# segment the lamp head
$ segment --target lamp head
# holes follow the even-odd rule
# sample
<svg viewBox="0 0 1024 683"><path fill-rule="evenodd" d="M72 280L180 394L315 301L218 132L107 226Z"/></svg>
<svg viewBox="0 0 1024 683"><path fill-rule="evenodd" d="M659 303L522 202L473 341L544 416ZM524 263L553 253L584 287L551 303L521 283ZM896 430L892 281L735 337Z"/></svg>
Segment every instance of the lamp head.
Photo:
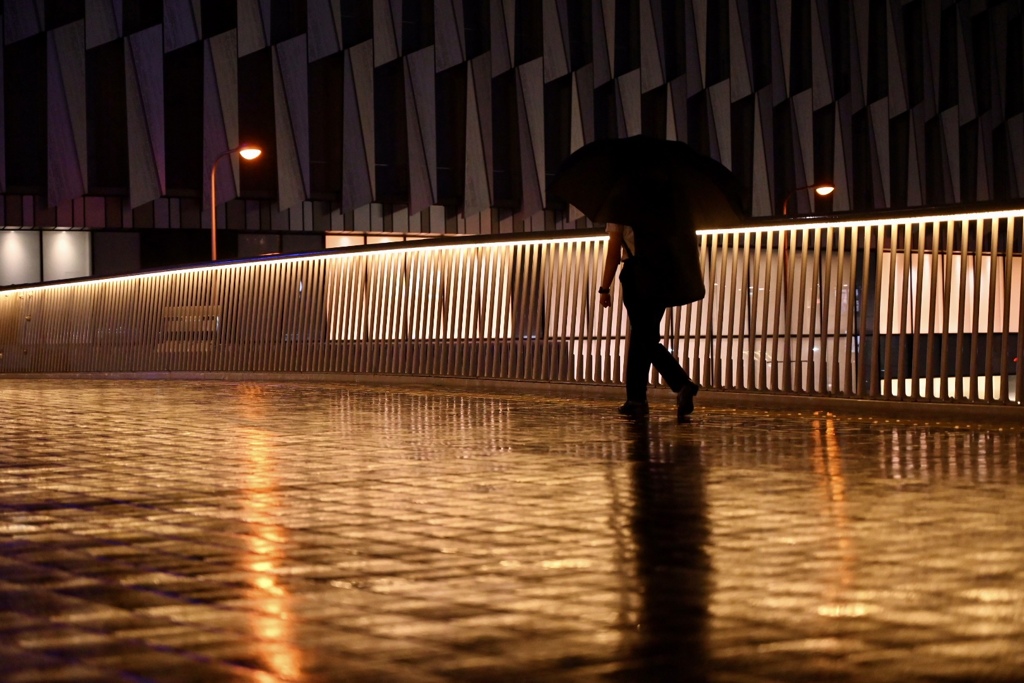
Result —
<svg viewBox="0 0 1024 683"><path fill-rule="evenodd" d="M815 192L820 196L827 196L831 194L835 191L835 187L831 185L823 184L815 187Z"/></svg>
<svg viewBox="0 0 1024 683"><path fill-rule="evenodd" d="M241 157L246 160L252 160L258 158L262 153L262 149L255 146L247 145L238 149L238 152Z"/></svg>

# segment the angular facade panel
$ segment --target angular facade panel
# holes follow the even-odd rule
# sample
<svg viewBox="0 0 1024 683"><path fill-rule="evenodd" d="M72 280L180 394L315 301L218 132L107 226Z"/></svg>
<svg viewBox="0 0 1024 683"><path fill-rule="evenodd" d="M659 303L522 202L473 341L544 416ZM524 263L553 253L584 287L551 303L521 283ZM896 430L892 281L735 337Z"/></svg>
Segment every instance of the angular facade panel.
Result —
<svg viewBox="0 0 1024 683"><path fill-rule="evenodd" d="M373 100L373 41L368 41L346 52L344 82L344 101L343 146L345 158L343 170L343 181L341 207L343 211L350 211L369 204L375 196L375 172Z"/></svg>
<svg viewBox="0 0 1024 683"><path fill-rule="evenodd" d="M543 55L544 81L549 82L565 75L569 72L568 37L567 24L568 18L567 0L552 0L543 3L543 21L544 27L543 34L544 48Z"/></svg>
<svg viewBox="0 0 1024 683"><path fill-rule="evenodd" d="M270 18L270 0L237 0L237 30L238 56L242 57L264 48L269 44Z"/></svg>
<svg viewBox="0 0 1024 683"><path fill-rule="evenodd" d="M308 57L310 62L335 54L341 49L342 40L341 27L341 0L307 0L308 24Z"/></svg>
<svg viewBox="0 0 1024 683"><path fill-rule="evenodd" d="M748 47L749 40L745 37L750 35L750 30L762 30L761 26L751 29L748 8L748 4L742 0L729 0L730 20L730 36L744 36L745 40L730 40L730 65L731 99L735 102L747 97L752 91L753 83L751 57Z"/></svg>
<svg viewBox="0 0 1024 683"><path fill-rule="evenodd" d="M86 48L90 49L121 37L121 0L85 0L85 26Z"/></svg>
<svg viewBox="0 0 1024 683"><path fill-rule="evenodd" d="M0 193L5 192L7 187L6 168L6 137L5 114L5 104L3 83L4 71L4 50L0 49ZM0 16L0 33L2 33L2 24L3 20Z"/></svg>
<svg viewBox="0 0 1024 683"><path fill-rule="evenodd" d="M88 170L86 116L84 22L79 21L62 27L50 33L47 42L47 196L49 206L83 195L88 185Z"/></svg>
<svg viewBox="0 0 1024 683"><path fill-rule="evenodd" d="M546 172L544 149L544 120L543 71L542 61L538 59L522 66L517 69L519 146L521 157L522 189L522 215L531 216L545 208L546 186L545 182Z"/></svg>
<svg viewBox="0 0 1024 683"><path fill-rule="evenodd" d="M491 68L489 53L472 60L468 65L466 109L466 164L465 168L464 215L468 217L475 216L491 207L493 196L493 176L492 123L490 78Z"/></svg>
<svg viewBox="0 0 1024 683"><path fill-rule="evenodd" d="M281 210L290 209L301 204L310 194L308 93L306 59L306 36L302 35L274 46L273 74L277 164L278 178L278 205Z"/></svg>
<svg viewBox="0 0 1024 683"><path fill-rule="evenodd" d="M197 14L198 5L189 0L164 0L164 14L163 29L164 49L169 52L199 40L201 36L201 16Z"/></svg>
<svg viewBox="0 0 1024 683"><path fill-rule="evenodd" d="M204 137L203 172L204 198L209 202L209 173L216 159L239 144L237 58L237 32L231 31L214 37L208 41L204 52L203 113L203 133ZM237 160L219 162L217 178L217 196L220 201L226 201L235 197L237 192Z"/></svg>
<svg viewBox="0 0 1024 683"><path fill-rule="evenodd" d="M406 58L405 84L407 137L409 147L410 181L410 192L409 213L417 213L437 202L437 172L436 109L434 94L434 49L430 47L416 52Z"/></svg>
<svg viewBox="0 0 1024 683"><path fill-rule="evenodd" d="M395 59L400 55L401 37L401 2L393 0L373 0L373 37L374 49L373 62L374 66L379 66Z"/></svg>
<svg viewBox="0 0 1024 683"><path fill-rule="evenodd" d="M515 0L480 0L489 3L491 56L492 75L496 76L510 70L515 63L514 59Z"/></svg>
<svg viewBox="0 0 1024 683"><path fill-rule="evenodd" d="M442 71L461 63L465 60L465 40L464 36L465 26L463 11L463 3L459 0L434 0L434 34L435 46L434 50L436 71Z"/></svg>
<svg viewBox="0 0 1024 683"><path fill-rule="evenodd" d="M619 137L627 137L642 134L641 107L641 74L639 69L617 77L617 102L619 113Z"/></svg>
<svg viewBox="0 0 1024 683"><path fill-rule="evenodd" d="M161 27L156 26L130 36L125 42L125 70L127 101L129 168L130 172L130 203L133 208L159 198L166 193L163 66L162 34Z"/></svg>
<svg viewBox="0 0 1024 683"><path fill-rule="evenodd" d="M45 0L4 0L3 4L4 24L4 38L7 45L40 33L43 29L44 23Z"/></svg>

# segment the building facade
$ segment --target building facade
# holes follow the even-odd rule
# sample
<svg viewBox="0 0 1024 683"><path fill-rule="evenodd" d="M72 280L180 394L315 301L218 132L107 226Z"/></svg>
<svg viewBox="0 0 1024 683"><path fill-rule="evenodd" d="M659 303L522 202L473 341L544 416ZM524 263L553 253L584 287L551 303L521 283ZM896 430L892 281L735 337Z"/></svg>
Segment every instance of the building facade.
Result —
<svg viewBox="0 0 1024 683"><path fill-rule="evenodd" d="M563 158L590 140L641 134L684 140L732 169L744 185L753 217L773 216L792 189L827 180L838 188L831 198L794 197L798 212L835 213L952 205L1018 203L1024 194L1024 35L1021 0L715 0L3 0L0 133L0 285L81 275L117 273L208 258L210 167L218 156L242 143L258 144L265 152L258 162L222 161L218 171L218 221L226 257L322 248L327 234L338 231L471 234L572 228L584 220L546 193L547 181ZM49 235L66 229L88 231L82 238Z"/></svg>

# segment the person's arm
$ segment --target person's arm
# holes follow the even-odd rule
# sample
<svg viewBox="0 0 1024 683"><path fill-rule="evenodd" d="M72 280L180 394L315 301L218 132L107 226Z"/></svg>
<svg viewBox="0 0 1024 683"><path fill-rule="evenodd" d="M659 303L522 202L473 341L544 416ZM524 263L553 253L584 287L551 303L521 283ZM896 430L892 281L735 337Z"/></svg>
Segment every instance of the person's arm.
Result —
<svg viewBox="0 0 1024 683"><path fill-rule="evenodd" d="M604 267L600 284L601 290L608 290L600 292L599 300L602 307L608 308L611 304L611 299L610 290L615 274L620 262L623 239L623 233L621 228L617 230L610 231Z"/></svg>

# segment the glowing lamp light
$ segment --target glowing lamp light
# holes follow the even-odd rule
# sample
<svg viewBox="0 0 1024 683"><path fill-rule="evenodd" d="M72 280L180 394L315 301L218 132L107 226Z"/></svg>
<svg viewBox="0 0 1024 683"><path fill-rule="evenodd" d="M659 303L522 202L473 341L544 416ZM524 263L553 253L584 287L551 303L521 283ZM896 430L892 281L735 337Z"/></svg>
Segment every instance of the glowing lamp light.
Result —
<svg viewBox="0 0 1024 683"><path fill-rule="evenodd" d="M246 160L254 160L262 154L261 148L252 146L246 146L241 148L237 151L241 157Z"/></svg>
<svg viewBox="0 0 1024 683"><path fill-rule="evenodd" d="M823 197L830 195L835 191L834 185L822 183L823 184L808 185L796 188L789 192L784 199L782 206L782 216L788 215L788 208L790 200L799 192L803 190L814 190L815 193Z"/></svg>

